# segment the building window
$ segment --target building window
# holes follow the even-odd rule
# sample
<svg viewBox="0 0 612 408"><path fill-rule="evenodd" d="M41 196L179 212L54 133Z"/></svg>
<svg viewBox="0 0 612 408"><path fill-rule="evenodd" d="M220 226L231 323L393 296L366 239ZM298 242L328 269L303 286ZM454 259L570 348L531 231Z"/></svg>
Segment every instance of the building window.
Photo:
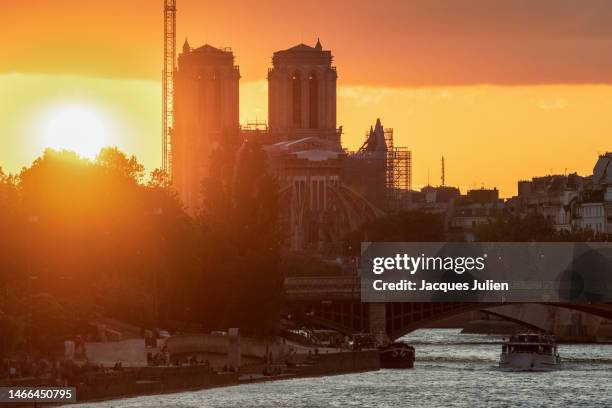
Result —
<svg viewBox="0 0 612 408"><path fill-rule="evenodd" d="M296 71L292 77L293 102L292 100L293 110L293 125L297 127L301 127L301 116L302 106L301 101L302 97L301 92L301 80L300 73Z"/></svg>
<svg viewBox="0 0 612 408"><path fill-rule="evenodd" d="M317 77L315 72L312 72L309 76L309 111L310 109L309 124L310 128L318 128L318 118L319 114L318 97L318 82Z"/></svg>
<svg viewBox="0 0 612 408"><path fill-rule="evenodd" d="M222 95L221 80L219 72L214 72L213 77L213 83L214 95L213 102L214 106L213 113L214 117L213 118L213 122L218 130L222 127Z"/></svg>

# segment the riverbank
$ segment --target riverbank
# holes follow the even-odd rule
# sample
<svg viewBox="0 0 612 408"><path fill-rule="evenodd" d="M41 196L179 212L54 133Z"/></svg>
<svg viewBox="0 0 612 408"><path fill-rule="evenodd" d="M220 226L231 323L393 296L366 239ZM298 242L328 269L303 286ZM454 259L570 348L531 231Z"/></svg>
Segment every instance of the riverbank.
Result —
<svg viewBox="0 0 612 408"><path fill-rule="evenodd" d="M374 350L363 351L330 353L311 357L291 368L287 367L276 375L260 375L263 365L246 366L242 372L227 372L221 373L211 372L209 368L199 366L177 367L143 367L117 377L100 377L93 380L92 384L77 386L77 398L79 402L96 401L131 397L143 395L152 395L230 386L255 382L264 382L300 378L334 375L379 370L380 366L378 352Z"/></svg>
<svg viewBox="0 0 612 408"><path fill-rule="evenodd" d="M379 352L373 349L364 351L351 351L314 355L291 367L286 366L282 369L277 365L273 367L279 369L276 375L261 375L264 365L245 366L240 372L214 372L208 367L200 365L177 367L151 367L131 368L116 372L88 374L84 381L76 386L78 403L110 400L149 395L165 394L225 387L258 382L266 382L300 378L317 377L380 370ZM21 382L20 386L29 386Z"/></svg>
<svg viewBox="0 0 612 408"><path fill-rule="evenodd" d="M200 408L205 407L246 408L294 407L298 408L362 406L373 407L434 406L438 407L461 406L480 408L495 406L518 408L537 406L558 406L571 407L612 406L610 386L612 382L612 345L559 345L559 352L563 359L561 370L547 373L500 371L498 367L501 336L459 334L459 329L422 329L401 339L418 348L415 370L385 370L327 377L323 376L293 379L289 381L270 381L247 383L236 386L218 388L197 392L192 391L108 401L95 404L84 403L78 408L141 408L164 407Z"/></svg>

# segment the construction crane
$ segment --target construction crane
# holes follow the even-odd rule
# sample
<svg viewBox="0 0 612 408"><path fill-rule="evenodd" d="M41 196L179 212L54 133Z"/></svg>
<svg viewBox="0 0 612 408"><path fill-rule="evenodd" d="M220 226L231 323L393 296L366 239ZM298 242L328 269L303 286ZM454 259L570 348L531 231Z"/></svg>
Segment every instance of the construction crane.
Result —
<svg viewBox="0 0 612 408"><path fill-rule="evenodd" d="M172 155L171 132L173 125L174 101L174 86L173 77L175 68L176 50L176 0L164 0L164 59L162 77L162 111L162 168L168 178L171 178L172 172Z"/></svg>

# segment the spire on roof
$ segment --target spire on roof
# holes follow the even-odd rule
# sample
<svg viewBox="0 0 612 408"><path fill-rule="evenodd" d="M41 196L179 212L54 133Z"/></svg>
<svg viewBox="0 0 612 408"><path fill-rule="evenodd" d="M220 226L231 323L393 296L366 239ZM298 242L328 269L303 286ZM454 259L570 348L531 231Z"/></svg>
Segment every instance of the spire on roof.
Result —
<svg viewBox="0 0 612 408"><path fill-rule="evenodd" d="M186 36L183 46L183 53L187 53L191 51L191 48L188 42L187 38Z"/></svg>
<svg viewBox="0 0 612 408"><path fill-rule="evenodd" d="M377 118L376 124L375 127L376 131L380 130L378 129L382 130L382 125L380 119L381 118Z"/></svg>
<svg viewBox="0 0 612 408"><path fill-rule="evenodd" d="M382 126L380 119L377 119L375 127L370 126L370 130L368 136L366 140L359 150L359 151L382 152L387 151L387 147L385 139L384 129Z"/></svg>
<svg viewBox="0 0 612 408"><path fill-rule="evenodd" d="M315 49L319 51L323 50L322 49L322 46L319 38L317 38L317 42L315 46Z"/></svg>

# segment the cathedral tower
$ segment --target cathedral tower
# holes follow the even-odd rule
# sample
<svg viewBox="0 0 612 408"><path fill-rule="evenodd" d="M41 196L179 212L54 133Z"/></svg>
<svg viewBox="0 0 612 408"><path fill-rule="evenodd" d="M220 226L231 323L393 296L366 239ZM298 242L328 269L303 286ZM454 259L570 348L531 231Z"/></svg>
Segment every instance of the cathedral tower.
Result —
<svg viewBox="0 0 612 408"><path fill-rule="evenodd" d="M239 68L234 65L234 55L230 49L220 49L207 45L192 50L186 39L182 52L178 58L178 66L175 75L174 126L172 130L173 173L172 178L173 183L190 214L195 215L200 205L202 182L208 171L210 164L210 153L218 144L225 132L239 128Z"/></svg>
<svg viewBox="0 0 612 408"><path fill-rule="evenodd" d="M319 40L314 48L303 43L286 50L274 52L272 61L274 66L268 71L269 123L270 131L282 140L295 139L311 136L319 137L340 144L340 133L336 128L336 84L337 76L336 69L332 64L332 56L331 51L323 50Z"/></svg>

